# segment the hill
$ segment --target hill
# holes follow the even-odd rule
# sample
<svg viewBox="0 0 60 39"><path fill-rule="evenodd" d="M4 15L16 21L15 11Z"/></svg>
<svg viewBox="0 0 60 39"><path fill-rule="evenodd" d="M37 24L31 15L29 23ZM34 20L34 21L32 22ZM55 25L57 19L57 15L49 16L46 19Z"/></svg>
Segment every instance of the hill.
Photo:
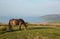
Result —
<svg viewBox="0 0 60 39"><path fill-rule="evenodd" d="M46 21L44 22L60 22L60 14L49 14L51 15L47 15L40 17L42 18Z"/></svg>

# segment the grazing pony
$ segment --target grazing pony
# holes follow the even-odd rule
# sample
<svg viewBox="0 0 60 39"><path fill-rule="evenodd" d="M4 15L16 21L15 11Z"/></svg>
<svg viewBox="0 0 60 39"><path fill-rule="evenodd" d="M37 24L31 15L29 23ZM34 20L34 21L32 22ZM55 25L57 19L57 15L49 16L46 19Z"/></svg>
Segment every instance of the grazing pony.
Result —
<svg viewBox="0 0 60 39"><path fill-rule="evenodd" d="M12 31L12 26L20 25L19 26L19 30L21 30L21 25L25 25L24 26L25 31L27 28L27 26L24 20L22 19L10 19L9 22L9 26L8 26L10 31L11 29Z"/></svg>

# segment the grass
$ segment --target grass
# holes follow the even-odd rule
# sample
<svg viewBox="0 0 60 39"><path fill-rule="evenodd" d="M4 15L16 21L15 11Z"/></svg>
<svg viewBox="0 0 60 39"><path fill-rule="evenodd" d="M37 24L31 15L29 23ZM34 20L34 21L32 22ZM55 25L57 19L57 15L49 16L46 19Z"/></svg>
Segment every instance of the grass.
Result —
<svg viewBox="0 0 60 39"><path fill-rule="evenodd" d="M18 27L15 27L13 28L14 31L13 32L5 32L0 34L0 39L60 39L60 27L35 27L34 26L32 27L32 26L28 26L28 28L27 31L24 31L24 30L18 30ZM1 29L0 29L1 30ZM1 32L1 31L0 32ZM2 32L3 32L3 31Z"/></svg>

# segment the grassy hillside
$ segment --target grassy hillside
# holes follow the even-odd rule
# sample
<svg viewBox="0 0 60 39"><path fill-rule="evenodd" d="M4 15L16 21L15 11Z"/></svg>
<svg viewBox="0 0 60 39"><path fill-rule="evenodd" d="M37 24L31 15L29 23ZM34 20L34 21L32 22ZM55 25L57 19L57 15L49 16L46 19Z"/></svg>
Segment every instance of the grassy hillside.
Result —
<svg viewBox="0 0 60 39"><path fill-rule="evenodd" d="M14 27L13 30L15 31L10 32L6 32L8 31L0 33L0 39L60 39L60 27L38 27L40 26L36 27L35 26L31 27L33 26L28 26L28 27L27 31L22 30L18 30L18 27ZM1 30L1 27L0 29ZM0 32L1 32L2 31L0 31Z"/></svg>

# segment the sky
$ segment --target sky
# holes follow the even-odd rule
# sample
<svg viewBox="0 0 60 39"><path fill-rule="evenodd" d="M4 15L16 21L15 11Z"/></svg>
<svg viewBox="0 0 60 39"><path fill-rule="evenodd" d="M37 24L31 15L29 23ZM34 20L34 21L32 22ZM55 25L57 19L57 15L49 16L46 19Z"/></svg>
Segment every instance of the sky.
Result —
<svg viewBox="0 0 60 39"><path fill-rule="evenodd" d="M27 17L33 17L42 16L50 14L60 14L60 0L0 0L0 16L14 16Z"/></svg>

